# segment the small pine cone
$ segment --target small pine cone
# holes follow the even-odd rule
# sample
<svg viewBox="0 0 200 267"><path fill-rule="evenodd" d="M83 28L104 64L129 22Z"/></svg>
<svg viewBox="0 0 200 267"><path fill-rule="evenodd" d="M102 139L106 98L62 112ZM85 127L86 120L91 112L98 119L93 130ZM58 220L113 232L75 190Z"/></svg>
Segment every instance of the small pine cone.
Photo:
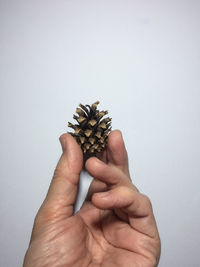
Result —
<svg viewBox="0 0 200 267"><path fill-rule="evenodd" d="M108 135L111 130L111 118L107 117L108 118L103 118L109 111L101 111L97 110L97 106L100 102L98 101L91 105L85 105L80 104L76 111L78 115L73 115L73 117L77 122L77 124L68 123L68 127L73 128L75 133L69 132L77 141L81 148L84 154L85 159L90 158L88 157L93 156L102 151L106 147Z"/></svg>

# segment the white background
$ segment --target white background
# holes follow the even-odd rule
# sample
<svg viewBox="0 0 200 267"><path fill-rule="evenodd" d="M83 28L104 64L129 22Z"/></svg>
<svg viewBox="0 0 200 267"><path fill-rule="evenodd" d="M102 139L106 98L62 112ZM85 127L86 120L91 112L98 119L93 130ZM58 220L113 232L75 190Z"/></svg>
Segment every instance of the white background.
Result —
<svg viewBox="0 0 200 267"><path fill-rule="evenodd" d="M35 0L0 0L0 187L0 267L21 267L30 236L34 217L46 194L55 167L61 153L61 149L58 139L61 134L69 130L67 121L73 122L72 115L79 103L88 104L100 100L100 109L108 109L113 121L113 129L121 129L128 150L132 180L140 190L151 198L162 242L162 253L159 267L200 267L199 245L200 241L200 178L200 137L199 103L200 89L200 1L189 1L99 0ZM89 178L82 174L82 179L87 182Z"/></svg>

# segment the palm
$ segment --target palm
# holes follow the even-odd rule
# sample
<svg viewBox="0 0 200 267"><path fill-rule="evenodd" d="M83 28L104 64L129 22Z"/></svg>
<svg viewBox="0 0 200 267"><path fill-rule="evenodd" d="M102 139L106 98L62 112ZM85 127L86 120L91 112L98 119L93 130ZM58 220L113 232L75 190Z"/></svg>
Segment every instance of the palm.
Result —
<svg viewBox="0 0 200 267"><path fill-rule="evenodd" d="M147 251L146 256L144 248L140 249L140 245L137 240L146 237L142 234L135 232L135 240L132 240L132 252L124 247L125 241L128 240L130 227L127 223L122 220L112 211L104 211L97 208L90 201L86 201L83 205L79 212L78 212L73 216L69 218L63 218L62 215L65 209L57 211L60 215L55 217L55 222L53 223L46 222L46 226L43 230L45 237L44 239L49 242L36 245L41 246L40 250L44 250L45 246L52 249L52 254L50 249L49 252L47 266L53 266L54 262L60 266L66 266L64 267L72 266L76 267L89 266L101 266L105 267L120 266L151 266L148 257L149 252ZM39 260L45 262L46 258ZM124 231L121 236L120 231ZM56 247L59 251L54 251ZM61 246L63 250L59 250Z"/></svg>

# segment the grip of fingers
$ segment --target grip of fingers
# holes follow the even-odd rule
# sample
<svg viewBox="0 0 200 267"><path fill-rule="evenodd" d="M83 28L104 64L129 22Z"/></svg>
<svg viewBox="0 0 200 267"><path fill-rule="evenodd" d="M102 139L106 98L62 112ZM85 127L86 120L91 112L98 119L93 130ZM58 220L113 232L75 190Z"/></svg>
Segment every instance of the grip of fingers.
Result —
<svg viewBox="0 0 200 267"><path fill-rule="evenodd" d="M147 216L152 213L151 203L148 197L138 192L133 189L126 186L119 186L115 188L108 191L99 193L95 193L92 198L92 202L99 208L104 209L112 209L121 208L127 213L131 216L139 216L143 217Z"/></svg>

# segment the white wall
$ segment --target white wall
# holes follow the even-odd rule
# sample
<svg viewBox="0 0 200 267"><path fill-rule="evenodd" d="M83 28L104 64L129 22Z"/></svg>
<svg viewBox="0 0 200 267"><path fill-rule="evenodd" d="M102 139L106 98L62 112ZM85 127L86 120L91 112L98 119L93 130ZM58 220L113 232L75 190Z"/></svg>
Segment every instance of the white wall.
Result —
<svg viewBox="0 0 200 267"><path fill-rule="evenodd" d="M61 151L58 139L60 135L68 130L67 122L72 121L72 115L80 102L86 104L100 99L102 109L108 109L113 120L113 129L122 129L130 160L130 167L133 181L140 190L151 198L153 205L162 241L161 267L199 267L200 219L199 209L200 203L200 181L199 177L200 139L199 103L200 91L200 1L106 0L35 0L0 0L0 126L0 229L1 233L0 244L0 267L21 266L30 236L34 217L45 195Z"/></svg>

